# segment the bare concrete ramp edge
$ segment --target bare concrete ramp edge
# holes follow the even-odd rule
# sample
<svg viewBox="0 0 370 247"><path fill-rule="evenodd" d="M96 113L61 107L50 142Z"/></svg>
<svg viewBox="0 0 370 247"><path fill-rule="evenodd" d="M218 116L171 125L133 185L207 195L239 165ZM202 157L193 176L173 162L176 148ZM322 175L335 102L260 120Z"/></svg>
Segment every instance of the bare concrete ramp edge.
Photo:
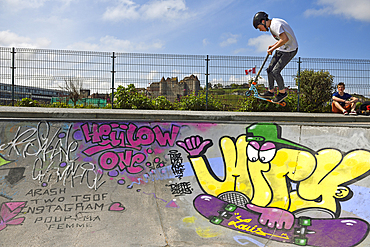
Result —
<svg viewBox="0 0 370 247"><path fill-rule="evenodd" d="M103 120L118 120L122 119L127 120L167 121L208 121L225 122L229 121L244 122L260 122L264 121L269 122L292 122L304 124L311 123L334 124L345 124L349 125L353 124L358 125L358 124L365 125L370 124L370 116L355 116L330 113L312 113L290 112L235 112L213 111L182 111L160 110L145 110L123 109L81 109L67 108L15 107L6 107L0 107L0 118L5 119L13 118L30 119L79 119L92 120L96 119Z"/></svg>

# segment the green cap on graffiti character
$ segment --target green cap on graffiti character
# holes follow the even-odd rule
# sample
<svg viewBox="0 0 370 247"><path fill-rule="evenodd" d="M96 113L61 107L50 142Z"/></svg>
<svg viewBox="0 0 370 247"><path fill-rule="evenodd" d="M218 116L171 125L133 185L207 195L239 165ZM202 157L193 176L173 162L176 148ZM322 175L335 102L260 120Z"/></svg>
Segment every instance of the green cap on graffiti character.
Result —
<svg viewBox="0 0 370 247"><path fill-rule="evenodd" d="M276 144L282 144L283 146L287 146L291 147L289 148L307 150L305 151L313 152L313 150L298 144L285 139L281 138L281 127L276 124L272 123L256 123L249 126L248 126L246 130L247 134L246 138L248 142L252 141L263 142L272 142Z"/></svg>

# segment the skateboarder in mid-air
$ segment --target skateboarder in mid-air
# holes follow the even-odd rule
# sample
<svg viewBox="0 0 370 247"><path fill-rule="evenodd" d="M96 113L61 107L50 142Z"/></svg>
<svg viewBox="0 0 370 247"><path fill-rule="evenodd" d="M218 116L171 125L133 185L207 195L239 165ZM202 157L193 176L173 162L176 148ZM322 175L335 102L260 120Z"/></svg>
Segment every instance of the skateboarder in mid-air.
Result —
<svg viewBox="0 0 370 247"><path fill-rule="evenodd" d="M283 69L291 60L297 53L298 49L298 43L293 31L287 22L281 19L276 18L268 19L268 15L264 12L259 12L254 15L253 21L253 26L261 31L265 32L270 31L273 36L277 41L275 44L269 46L267 52L271 55L275 50L275 53L267 69L269 86L269 90L261 94L260 96L266 98L270 98L274 96L274 81L276 81L278 86L279 94L271 101L276 102L282 102L287 96L286 92L283 78L280 73Z"/></svg>

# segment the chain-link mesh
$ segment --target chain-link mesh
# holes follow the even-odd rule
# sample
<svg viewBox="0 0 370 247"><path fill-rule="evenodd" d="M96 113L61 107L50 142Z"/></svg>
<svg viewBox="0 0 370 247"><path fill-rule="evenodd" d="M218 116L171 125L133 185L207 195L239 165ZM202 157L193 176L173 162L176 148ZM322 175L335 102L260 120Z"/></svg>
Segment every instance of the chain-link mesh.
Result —
<svg viewBox="0 0 370 247"><path fill-rule="evenodd" d="M9 104L17 102L23 98L28 98L49 103L57 101L70 94L73 89L78 91L80 95L79 103L93 102L92 99L103 99L105 103L110 103L112 90L116 90L118 86L127 86L132 83L141 92L152 98L164 96L173 101L179 100L182 96L193 94L197 95L202 90L208 88L210 93L216 95L227 105L233 105L238 100L243 99L249 83L256 75L265 57L247 56L222 56L158 54L123 53L36 49L14 48L0 47L0 104ZM345 82L347 92L360 94L370 98L370 60L350 59L300 58L300 66L301 70L327 71L334 76L334 83ZM287 88L297 88L295 79L298 71L298 58L294 58L282 72ZM259 84L267 87L267 76L266 69L271 58L270 56L258 79Z"/></svg>

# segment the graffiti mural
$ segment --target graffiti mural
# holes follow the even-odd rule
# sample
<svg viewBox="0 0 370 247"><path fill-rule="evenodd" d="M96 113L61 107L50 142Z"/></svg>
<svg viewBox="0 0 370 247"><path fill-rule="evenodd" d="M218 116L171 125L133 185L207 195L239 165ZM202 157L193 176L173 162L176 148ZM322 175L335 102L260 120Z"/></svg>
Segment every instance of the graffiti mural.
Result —
<svg viewBox="0 0 370 247"><path fill-rule="evenodd" d="M333 246L339 243L344 246L352 246L358 244L367 236L369 226L367 222L357 218L346 218L338 219L341 211L340 202L351 198L352 192L347 186L367 176L370 170L370 152L365 150L355 150L345 154L335 149L325 149L317 151L290 141L281 137L281 127L275 124L257 124L250 125L246 130L246 134L238 137L235 142L231 137L222 137L219 142L225 168L224 179L217 177L211 169L205 154L208 148L213 145L212 140L196 136L187 137L184 141L178 141L177 145L186 151L199 185L206 194L198 196L194 201L194 206L200 214L209 219L211 223L224 226L236 230L283 242L294 243L298 245ZM311 218L315 211L326 214L330 219Z"/></svg>
<svg viewBox="0 0 370 247"><path fill-rule="evenodd" d="M50 237L57 232L69 232L63 240L67 244L81 237L72 230L78 229L88 234L107 232L116 236L108 241L133 241L133 245L147 242L153 245L156 240L137 240L133 234L117 234L122 231L138 231L144 221L149 225L145 229L147 236L157 236L159 231L164 231L158 241L171 242L172 231L194 234L193 241L207 245L216 239L223 244L254 246L265 246L266 241L273 241L276 245L323 246L352 246L370 243L368 238L370 215L365 204L370 194L370 150L370 134L363 128L361 134L351 135L362 137L361 142L346 148L344 142L322 148L324 140L314 136L304 135L293 126L282 126L272 123L231 124L196 123L166 123L110 121L79 121L73 122L41 121L37 122L0 122L0 241L11 246L11 232L18 232L25 228L39 239L38 230L47 231ZM178 233L176 241L190 241ZM328 133L325 138L335 138L334 134ZM314 143L321 143L319 150ZM349 138L341 136L338 140Z"/></svg>

